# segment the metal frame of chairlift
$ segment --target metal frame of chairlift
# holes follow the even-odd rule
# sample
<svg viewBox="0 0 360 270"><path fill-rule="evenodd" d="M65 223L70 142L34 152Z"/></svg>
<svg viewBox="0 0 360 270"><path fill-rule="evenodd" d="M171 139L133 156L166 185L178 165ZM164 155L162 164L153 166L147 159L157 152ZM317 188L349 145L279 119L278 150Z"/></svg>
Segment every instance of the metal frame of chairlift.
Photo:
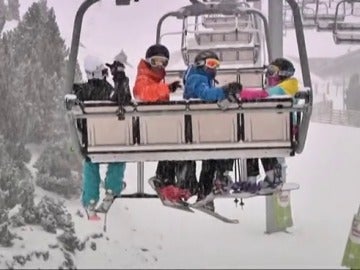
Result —
<svg viewBox="0 0 360 270"><path fill-rule="evenodd" d="M309 4L315 4L317 0L296 0L297 3L301 11L301 14L303 26L304 29L314 29L316 26L316 10L313 9L309 7L306 6ZM288 16L287 12L292 9L285 3L284 7L283 8L283 19L285 31L287 29L293 29L294 27L294 22L292 16L288 17L287 14ZM307 10L312 10L314 14L308 14L304 11Z"/></svg>
<svg viewBox="0 0 360 270"><path fill-rule="evenodd" d="M223 14L214 13L206 15L196 15L183 18L183 27L181 43L181 50L184 62L187 66L190 64L197 53L205 47L201 38L203 36L209 39L209 43L214 37L218 38L220 35L224 40L218 42L224 42L229 44L221 46L217 46L216 49L210 48L214 50L218 53L221 59L223 50L227 50L237 54L239 58L242 51L252 50L252 64L257 63L259 52L259 43L261 39L259 35L260 30L257 24L256 13L250 14L245 11L251 9L249 4L245 2L239 2L234 4L238 8L239 12L235 14L227 14L226 17L216 17ZM225 28L223 26L219 29L212 29L212 31L203 31L199 30L199 18L205 19L220 20L225 19L222 23L229 26ZM248 34L248 42L240 42L239 40L233 41L225 41L226 37L230 37L234 35L239 39L239 36ZM190 30L187 21L189 17L195 17L195 21L194 30ZM187 44L192 40L197 43L194 47ZM189 37L189 34L193 34L195 37ZM240 22L241 17L246 20ZM246 26L242 27L245 22Z"/></svg>
<svg viewBox="0 0 360 270"><path fill-rule="evenodd" d="M309 7L306 6L309 4L315 4L316 2L316 0L310 0L312 1L306 0L302 0L301 8L301 12L303 21L303 27L307 29L314 29L316 26L316 10L313 9ZM310 14L308 14L304 11L306 10L310 10L314 13Z"/></svg>
<svg viewBox="0 0 360 270"><path fill-rule="evenodd" d="M291 7L286 3L283 6L283 18L284 30L286 31L288 29L293 29L294 27L294 21L293 19ZM289 11L291 12L290 16L287 16Z"/></svg>
<svg viewBox="0 0 360 270"><path fill-rule="evenodd" d="M316 29L318 32L329 31L331 32L333 29L336 16L336 8L334 13L330 15L329 11L327 11L327 14L319 14L319 2L322 0L317 0L316 11L316 25L317 23ZM340 21L344 21L345 19L345 15L346 11L345 7L345 3L343 3L342 7L343 11L342 15L338 13L337 20ZM327 10L329 10L329 9L334 1L329 0L329 6L327 6ZM327 4L323 1L326 6Z"/></svg>
<svg viewBox="0 0 360 270"><path fill-rule="evenodd" d="M221 111L216 105L198 101L194 102L183 101L179 102L167 102L159 104L140 103L134 106L130 105L125 107L125 122L118 122L123 120L117 120L116 113L117 104L109 101L97 102L86 102L82 103L77 100L72 107L67 106L67 114L70 120L70 129L72 138L78 151L84 158L93 157L93 162L98 162L125 161L137 162L137 192L133 194L122 194L121 197L128 198L154 198L158 195L144 193L144 161L153 160L151 161L168 160L168 150L164 151L164 147L143 145L136 143L128 147L117 147L121 150L103 148L103 152L97 153L106 160L96 159L96 153L92 156L88 153L89 149L81 144L81 138L76 127L76 120L87 119L92 121L104 117L110 117L117 123L124 126L124 138L120 136L122 140L139 140L139 134L131 134L131 129L126 125L134 124L133 120L137 117L147 117L151 119L153 115L161 117L165 115L185 117L186 114L192 116L214 114L218 115ZM206 143L200 146L182 145L182 150L178 152L172 148L171 159L177 160L190 159L206 159L210 156L214 158L249 158L283 156L290 156L302 153L305 146L312 108L313 101L311 80L300 10L295 0L286 0L294 13L295 30L304 85L307 89L301 92L298 97L304 101L304 105L294 105L290 98L270 100L270 104L266 99L255 102L246 102L234 103L222 116L225 120L226 115L246 113L250 115L257 113L271 112L275 114L293 112L301 115L299 131L296 137L296 144L291 138L292 143L286 147L266 145L260 142L260 148L251 148L251 142L243 148L246 144L234 143L225 145L221 143ZM238 14L245 13L258 15L263 21L268 44L269 61L272 61L269 39L269 31L266 18L259 10L251 9L243 9L230 4L216 4L206 5L196 0L191 0L192 4L175 11L163 15L158 22L156 32L156 41L160 41L162 24L166 18L172 17L183 19L188 16L198 16L217 13L230 14ZM75 17L65 85L67 92L72 93L83 18L88 8L101 0L85 0L78 9ZM117 5L130 5L130 0L116 0ZM240 69L240 73L245 71ZM261 148L263 144L265 148ZM209 151L205 151L207 147Z"/></svg>
<svg viewBox="0 0 360 270"><path fill-rule="evenodd" d="M332 31L335 44L360 44L360 22L358 23L351 23L343 22L339 21L339 8L341 4L347 4L345 3L351 4L353 9L354 2L355 3L359 3L360 5L360 0L343 0L339 2L338 3L336 7L334 25Z"/></svg>

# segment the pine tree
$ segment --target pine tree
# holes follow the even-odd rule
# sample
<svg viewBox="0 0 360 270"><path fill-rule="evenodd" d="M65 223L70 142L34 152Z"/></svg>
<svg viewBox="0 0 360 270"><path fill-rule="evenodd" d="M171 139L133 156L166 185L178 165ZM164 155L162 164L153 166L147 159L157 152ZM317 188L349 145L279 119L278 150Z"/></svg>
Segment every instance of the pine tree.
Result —
<svg viewBox="0 0 360 270"><path fill-rule="evenodd" d="M8 86L9 90L22 107L19 111L16 111L14 106L13 118L17 118L16 128L11 128L11 134L15 132L21 136L25 142L39 142L45 139L51 139L55 132L62 132L66 131L65 113L63 107L62 102L65 92L63 87L65 74L65 60L67 52L64 40L61 38L55 15L54 10L47 7L46 1L42 0L33 4L26 13L16 29L12 32L7 40L7 45L10 50L17 53L11 53L11 59L8 59L14 70L10 70L12 74L17 74L17 77L12 76Z"/></svg>

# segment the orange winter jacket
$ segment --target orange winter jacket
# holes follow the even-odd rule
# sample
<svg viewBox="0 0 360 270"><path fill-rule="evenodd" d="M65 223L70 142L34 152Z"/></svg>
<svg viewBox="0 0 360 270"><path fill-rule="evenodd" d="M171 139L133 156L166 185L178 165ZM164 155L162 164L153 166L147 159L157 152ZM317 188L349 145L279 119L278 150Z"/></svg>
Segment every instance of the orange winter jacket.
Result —
<svg viewBox="0 0 360 270"><path fill-rule="evenodd" d="M137 68L137 74L133 91L135 99L142 101L148 101L152 102L161 101L169 101L169 89L168 85L163 82L165 75L165 71L160 72L156 72L151 69L145 61L146 60L141 60Z"/></svg>

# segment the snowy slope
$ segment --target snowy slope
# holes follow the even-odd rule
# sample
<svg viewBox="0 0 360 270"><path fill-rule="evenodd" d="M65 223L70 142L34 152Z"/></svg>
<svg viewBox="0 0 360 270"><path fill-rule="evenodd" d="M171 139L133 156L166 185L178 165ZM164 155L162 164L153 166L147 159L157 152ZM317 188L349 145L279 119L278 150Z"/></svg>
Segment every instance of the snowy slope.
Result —
<svg viewBox="0 0 360 270"><path fill-rule="evenodd" d="M317 124L311 124L305 152L300 156L288 159L288 180L301 184L301 190L292 193L293 214L295 226L290 229L290 234L279 233L265 236L265 198L255 198L246 200L244 210L236 208L232 200L221 200L215 203L218 210L229 216L239 218L241 223L237 225L225 224L201 213L191 214L163 207L157 199L143 200L121 199L116 201L108 217L108 230L102 238L94 240L97 246L95 251L87 247L85 251L76 253L75 262L78 268L288 268L339 268L353 214L358 209L360 184L356 177L358 173L357 166L358 162L352 150L360 147L360 143L357 139L360 135L360 129L356 129ZM38 228L33 228L35 232L30 232L30 227L18 233L25 239L18 242L18 249L3 249L2 255L9 259L11 255L30 250L47 250L47 243L55 243L54 236L39 232ZM73 214L78 237L84 239L92 233L102 233L102 222L90 222ZM136 164L128 164L125 178L128 184L127 192L134 191L136 182ZM40 260L33 262L38 267L57 267L61 257L60 250L56 249L51 252L51 260L44 263ZM74 213L80 208L78 199L67 202L70 212ZM148 163L145 169L145 178L150 177L155 170L154 163ZM0 261L6 261L0 256ZM21 249L22 243L26 247ZM36 241L41 237L42 241Z"/></svg>

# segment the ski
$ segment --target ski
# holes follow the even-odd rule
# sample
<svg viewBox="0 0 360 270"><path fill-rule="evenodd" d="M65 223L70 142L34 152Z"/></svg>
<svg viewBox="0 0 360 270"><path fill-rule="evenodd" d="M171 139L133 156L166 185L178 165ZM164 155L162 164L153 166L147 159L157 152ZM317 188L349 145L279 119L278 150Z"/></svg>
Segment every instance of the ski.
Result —
<svg viewBox="0 0 360 270"><path fill-rule="evenodd" d="M204 199L194 203L193 206L198 207L204 206L208 203L215 200L215 199L236 198L240 198L244 199L254 197L258 195L256 193L242 192L236 192L238 193L232 192L234 193L223 193L219 194L211 193L204 198Z"/></svg>
<svg viewBox="0 0 360 270"><path fill-rule="evenodd" d="M101 213L106 214L110 209L113 203L118 196L105 195L105 196L101 203L99 204L95 210L96 213ZM126 188L126 182L123 182L122 184L123 186L121 191L124 191Z"/></svg>
<svg viewBox="0 0 360 270"><path fill-rule="evenodd" d="M216 194L212 192L203 199L193 204L193 206L198 207L204 206L208 203L217 199L236 198L241 199L245 199L258 196L267 196L272 195L272 194L281 192L286 191L296 190L300 188L300 185L296 183L282 183L284 184L277 186L279 187L271 188L264 188L255 193L245 192L228 192Z"/></svg>
<svg viewBox="0 0 360 270"><path fill-rule="evenodd" d="M106 196L100 204L95 210L96 213L102 213L106 214L108 212L116 198L117 197L111 196L113 197L107 196Z"/></svg>
<svg viewBox="0 0 360 270"><path fill-rule="evenodd" d="M239 220L237 219L231 219L224 216L214 211L212 211L204 206L202 206L190 205L190 207L195 209L201 212L211 216L217 219L226 223L234 224L238 224L239 222Z"/></svg>
<svg viewBox="0 0 360 270"><path fill-rule="evenodd" d="M164 206L188 212L193 212L191 213L195 212L189 207L191 205L188 203L183 201L173 202L166 200L163 199L161 195L158 191L154 182L154 178L151 178L148 180L149 184L156 193Z"/></svg>
<svg viewBox="0 0 360 270"><path fill-rule="evenodd" d="M286 182L274 188L263 188L256 193L259 196L268 196L272 195L276 193L280 193L286 191L296 190L300 188L300 185L296 183L290 183Z"/></svg>

